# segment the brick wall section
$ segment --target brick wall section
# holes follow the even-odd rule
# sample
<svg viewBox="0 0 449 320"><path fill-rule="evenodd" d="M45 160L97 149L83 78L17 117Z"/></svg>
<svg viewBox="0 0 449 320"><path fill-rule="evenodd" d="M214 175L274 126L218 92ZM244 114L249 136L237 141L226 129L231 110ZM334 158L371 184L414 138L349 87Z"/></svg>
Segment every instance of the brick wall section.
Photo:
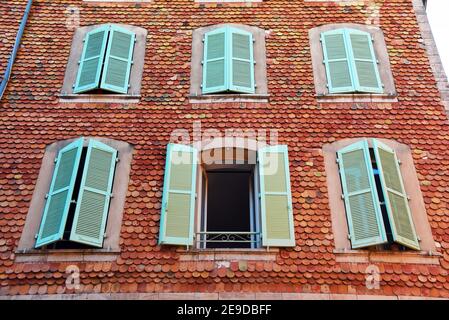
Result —
<svg viewBox="0 0 449 320"><path fill-rule="evenodd" d="M431 29L426 12L425 8L421 0L413 0L413 4L422 36L427 52L429 59L430 64L435 77L436 82L441 94L442 99L447 113L449 116L449 82L442 63Z"/></svg>
<svg viewBox="0 0 449 320"><path fill-rule="evenodd" d="M69 294L75 291L66 287L66 267L75 264L79 267L82 294L105 293L222 293L299 293L431 297L449 298L449 124L421 37L411 0L381 1L381 26L385 34L399 101L388 103L318 103L315 97L308 33L309 29L327 23L366 23L366 8L362 5L281 0L242 4L200 5L191 0L160 0L142 5L119 3L97 5L79 0L36 0L10 82L0 108L0 295L24 295ZM273 260L188 261L181 259L179 248L157 245L166 148L171 131L177 128L191 129L194 120L201 120L203 129L278 129L280 143L289 145L289 153L296 242L296 247L278 250ZM361 136L395 139L411 148L434 240L437 244L438 264L375 262L381 275L380 289L369 290L365 285L366 269L371 263L337 262L322 151L323 144ZM135 145L120 237L120 254L116 261L65 261L20 263L16 261L16 250L23 228L46 145L82 135L108 137ZM149 30L142 86L142 99L138 104L60 103L59 97L74 31L67 30L65 11L69 4L80 8L82 26L107 22L133 24ZM192 104L188 102L192 29L225 22L248 24L267 30L267 50L269 103ZM24 5L22 0L0 1L0 20L11 6ZM3 22L6 28L16 29L14 18L10 24Z"/></svg>

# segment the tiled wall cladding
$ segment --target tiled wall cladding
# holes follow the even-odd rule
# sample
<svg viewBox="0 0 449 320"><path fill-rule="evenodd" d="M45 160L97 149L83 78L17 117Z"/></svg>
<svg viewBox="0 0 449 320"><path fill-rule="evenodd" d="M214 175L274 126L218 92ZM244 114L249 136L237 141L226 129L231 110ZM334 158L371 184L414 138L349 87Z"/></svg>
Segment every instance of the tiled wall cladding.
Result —
<svg viewBox="0 0 449 320"><path fill-rule="evenodd" d="M319 104L315 98L307 30L322 24L341 22L366 23L366 7L361 5L343 6L333 3L273 0L250 5L200 5L191 0L159 0L143 5L116 4L96 5L78 1L35 0L14 71L0 108L0 293L4 295L70 293L65 287L67 263L15 263L15 251L21 234L46 145L55 141L83 135L109 137L135 144L135 150L121 233L121 254L116 262L78 262L84 292L317 292L449 297L449 127L420 35L411 0L381 0L380 23L385 35L398 94L398 102L379 104L359 103ZM193 120L201 120L203 128L271 128L278 129L280 143L289 145L290 166L297 247L280 250L274 261L248 261L246 265L236 262L220 267L212 261L182 262L175 247L157 247L166 144L173 128L191 129ZM336 263L323 159L321 149L323 145L340 139L359 136L370 136L394 139L411 147L434 239L439 245L440 265L377 263L382 277L380 289L368 290L365 286L365 264ZM66 9L70 4L79 7L81 25L112 22L141 26L148 30L147 48L141 102L137 104L60 104L59 98L73 33L66 28ZM269 104L239 103L191 105L188 100L192 29L222 22L242 23L267 29L268 86L271 95ZM0 2L0 65L3 70L26 0Z"/></svg>

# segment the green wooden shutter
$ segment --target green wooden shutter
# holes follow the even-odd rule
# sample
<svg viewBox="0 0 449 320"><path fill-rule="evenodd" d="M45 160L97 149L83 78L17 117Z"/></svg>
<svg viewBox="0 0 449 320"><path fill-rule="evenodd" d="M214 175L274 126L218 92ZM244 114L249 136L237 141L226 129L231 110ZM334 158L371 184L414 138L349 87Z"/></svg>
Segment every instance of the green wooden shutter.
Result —
<svg viewBox="0 0 449 320"><path fill-rule="evenodd" d="M264 246L284 246L286 247L295 246L295 240L291 191L288 155L288 149L286 145L280 145L261 148L258 152L259 166L262 231L262 242Z"/></svg>
<svg viewBox="0 0 449 320"><path fill-rule="evenodd" d="M110 30L108 46L106 54L104 71L101 82L101 88L113 92L126 94L128 91L131 68L133 61L133 54L136 34L126 29L113 25L112 25Z"/></svg>
<svg viewBox="0 0 449 320"><path fill-rule="evenodd" d="M194 215L196 192L196 179L198 150L189 146L177 144L168 144L167 151L161 213L160 227L159 244L188 245L193 245L193 233Z"/></svg>
<svg viewBox="0 0 449 320"><path fill-rule="evenodd" d="M82 55L79 64L78 72L73 92L76 93L82 93L90 90L99 88L100 84L100 78L102 70L105 54L109 31L109 26L106 25L88 32L84 40L84 45Z"/></svg>
<svg viewBox="0 0 449 320"><path fill-rule="evenodd" d="M229 63L230 71L230 85L229 89L232 91L244 93L255 93L254 74L253 40L252 33L233 28L228 28L229 40L228 46L230 49L230 65Z"/></svg>
<svg viewBox="0 0 449 320"><path fill-rule="evenodd" d="M205 34L204 45L203 75L202 90L203 93L214 93L226 91L228 89L229 77L227 70L229 69L228 52L227 40L228 36L227 27L217 29Z"/></svg>
<svg viewBox="0 0 449 320"><path fill-rule="evenodd" d="M373 138L373 145L378 168L385 201L394 241L413 249L418 250L420 249L410 209L401 174L397 157L393 149Z"/></svg>
<svg viewBox="0 0 449 320"><path fill-rule="evenodd" d="M83 146L83 138L79 138L59 151L56 161L55 168L43 215L35 246L36 248L62 239L72 197Z"/></svg>
<svg viewBox="0 0 449 320"><path fill-rule="evenodd" d="M345 29L339 29L337 30L333 30L321 33L321 41L323 49L324 61L326 70L327 82L329 93L337 93L354 92L355 90L353 79L351 72L351 64L346 42Z"/></svg>
<svg viewBox="0 0 449 320"><path fill-rule="evenodd" d="M373 170L370 157L368 144L366 140L363 140L338 151L338 160L342 184L343 194L352 246L354 248L360 248L380 244L387 242L386 234L377 192Z"/></svg>
<svg viewBox="0 0 449 320"><path fill-rule="evenodd" d="M377 61L374 50L372 38L369 33L351 29L345 29L347 39L347 43L349 47L349 53L351 60L355 86L355 90L359 92L379 93L383 93L383 89L380 78Z"/></svg>
<svg viewBox="0 0 449 320"><path fill-rule="evenodd" d="M91 139L88 146L80 187L70 238L73 241L97 247L102 247L109 206L111 195L117 155L117 151L109 146Z"/></svg>

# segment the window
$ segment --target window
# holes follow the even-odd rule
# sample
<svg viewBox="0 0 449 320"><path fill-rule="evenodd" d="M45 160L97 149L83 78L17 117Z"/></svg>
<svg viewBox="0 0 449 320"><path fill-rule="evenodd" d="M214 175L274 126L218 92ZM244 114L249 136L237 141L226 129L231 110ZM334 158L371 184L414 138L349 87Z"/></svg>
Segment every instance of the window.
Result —
<svg viewBox="0 0 449 320"><path fill-rule="evenodd" d="M106 24L79 28L75 32L61 95L61 100L69 102L75 100L81 102L111 102L136 100L140 94L145 52L146 30L141 28L125 25Z"/></svg>
<svg viewBox="0 0 449 320"><path fill-rule="evenodd" d="M268 102L266 71L265 40L265 31L258 28L235 24L224 24L205 27L194 30L193 34L191 72L190 102L222 102L231 101Z"/></svg>
<svg viewBox="0 0 449 320"><path fill-rule="evenodd" d="M159 243L164 244L194 246L199 249L220 248L257 248L261 246L295 246L293 216L287 146L269 146L260 148L256 151L243 150L240 154L245 154L244 160L240 162L234 157L233 163L216 161L203 163L198 163L199 151L194 147L176 144L168 144L162 204ZM214 153L219 154L225 150L214 148ZM237 150L231 148L233 154L238 155ZM251 161L257 154L258 162ZM199 158L204 159L204 154Z"/></svg>
<svg viewBox="0 0 449 320"><path fill-rule="evenodd" d="M231 92L250 93L255 93L254 80L253 38L251 33L231 27L225 27L206 33L205 36L203 71L203 83L202 85L203 93Z"/></svg>
<svg viewBox="0 0 449 320"><path fill-rule="evenodd" d="M52 252L61 252L67 249L81 253L88 249L95 249L97 254L99 249L104 248L107 253L119 251L119 237L122 216L128 183L132 153L132 147L127 143L104 138L79 138L54 143L47 147L38 178L17 253L30 256L24 257L25 261L32 256Z"/></svg>
<svg viewBox="0 0 449 320"><path fill-rule="evenodd" d="M368 97L374 102L395 102L396 93L386 45L382 30L378 27L344 23L340 24L326 25L314 28L309 31L313 68L317 97L323 101L329 100L333 102L335 98L342 98L353 102Z"/></svg>
<svg viewBox="0 0 449 320"><path fill-rule="evenodd" d="M117 156L118 151L102 143L91 139L87 147L83 147L84 138L80 138L67 146L60 151L56 160L56 165L46 203L35 246L37 248L46 245L53 244L57 247L64 246L65 241L73 242L96 247L102 247L104 233L110 200Z"/></svg>
<svg viewBox="0 0 449 320"><path fill-rule="evenodd" d="M129 78L132 62L135 38L135 34L123 28L112 25L105 25L89 32L85 37L83 51L80 62L76 81L74 87L74 93L81 93L99 88L113 92L126 94L128 91Z"/></svg>
<svg viewBox="0 0 449 320"><path fill-rule="evenodd" d="M409 203L400 169L400 163L395 152L392 148L376 139L372 139L370 148L368 140L364 139L337 150L337 160L339 167L344 202L351 244L353 249L379 245L386 245L387 250L394 243L415 250L421 250L414 224Z"/></svg>
<svg viewBox="0 0 449 320"><path fill-rule="evenodd" d="M327 82L330 93L355 92L360 92L383 93L383 90L378 70L377 61L372 44L373 40L369 33L353 29L344 28L321 33L321 40L324 56L324 61L326 68Z"/></svg>

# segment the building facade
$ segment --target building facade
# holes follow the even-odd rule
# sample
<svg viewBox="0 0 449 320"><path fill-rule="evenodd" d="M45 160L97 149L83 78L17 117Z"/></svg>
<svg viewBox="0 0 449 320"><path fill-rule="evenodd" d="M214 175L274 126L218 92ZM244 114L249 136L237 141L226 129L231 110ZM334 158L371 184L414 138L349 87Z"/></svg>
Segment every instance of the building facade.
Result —
<svg viewBox="0 0 449 320"><path fill-rule="evenodd" d="M34 0L7 87L0 104L0 299L60 298L205 299L241 298L252 299L364 299L449 298L449 137L447 80L435 48L421 1L229 0L150 0L146 1ZM27 0L0 3L2 42L0 49L0 71L5 71Z"/></svg>

